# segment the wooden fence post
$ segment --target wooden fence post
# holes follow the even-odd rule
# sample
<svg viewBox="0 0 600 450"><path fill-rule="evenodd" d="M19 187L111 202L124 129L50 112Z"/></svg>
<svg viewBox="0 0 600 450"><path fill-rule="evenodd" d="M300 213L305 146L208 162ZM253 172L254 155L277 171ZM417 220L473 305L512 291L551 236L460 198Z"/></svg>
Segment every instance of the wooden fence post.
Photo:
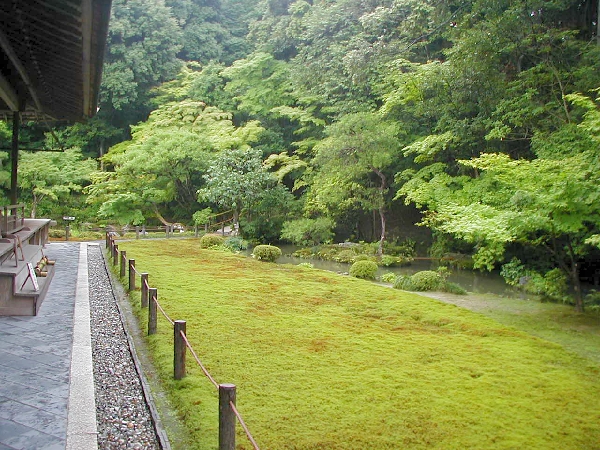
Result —
<svg viewBox="0 0 600 450"><path fill-rule="evenodd" d="M140 231L140 230L139 226L135 226L136 240L139 239Z"/></svg>
<svg viewBox="0 0 600 450"><path fill-rule="evenodd" d="M105 233L105 243L107 250L110 246L110 235L108 229L107 229Z"/></svg>
<svg viewBox="0 0 600 450"><path fill-rule="evenodd" d="M148 291L149 300L148 319L148 335L152 335L156 333L157 329L157 306L156 302L158 301L157 292L157 288L149 288Z"/></svg>
<svg viewBox="0 0 600 450"><path fill-rule="evenodd" d="M118 255L119 253L118 248L118 244L114 244L113 249L113 264L115 267L118 263Z"/></svg>
<svg viewBox="0 0 600 450"><path fill-rule="evenodd" d="M126 252L124 249L122 252L121 250L120 267L120 277L123 278L125 277L126 271L127 260L126 257Z"/></svg>
<svg viewBox="0 0 600 450"><path fill-rule="evenodd" d="M174 323L174 379L179 380L185 377L186 369L185 365L186 357L186 349L187 349L185 341L180 333L186 334L186 321L176 320Z"/></svg>
<svg viewBox="0 0 600 450"><path fill-rule="evenodd" d="M130 259L129 262L129 291L131 291L135 290L135 274L136 276L135 267L135 259Z"/></svg>
<svg viewBox="0 0 600 450"><path fill-rule="evenodd" d="M148 277L148 273L142 273L141 276L141 307L143 308L148 307Z"/></svg>
<svg viewBox="0 0 600 450"><path fill-rule="evenodd" d="M67 224L65 227L65 237L66 241L69 241L70 233L70 226Z"/></svg>
<svg viewBox="0 0 600 450"><path fill-rule="evenodd" d="M231 401L235 406L236 398L236 386L232 384L219 384L219 450L235 450L235 435L236 417L230 405Z"/></svg>

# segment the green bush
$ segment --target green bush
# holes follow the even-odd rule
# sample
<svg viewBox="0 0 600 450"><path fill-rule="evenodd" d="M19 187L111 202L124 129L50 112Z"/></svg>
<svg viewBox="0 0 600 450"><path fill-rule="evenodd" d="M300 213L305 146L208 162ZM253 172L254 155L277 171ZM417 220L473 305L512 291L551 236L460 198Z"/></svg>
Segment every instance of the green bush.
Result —
<svg viewBox="0 0 600 450"><path fill-rule="evenodd" d="M452 282L445 282L441 289L445 292L446 292L458 295L466 295L469 293L463 287L456 283Z"/></svg>
<svg viewBox="0 0 600 450"><path fill-rule="evenodd" d="M206 234L200 238L200 248L206 249L211 248L222 246L224 242L224 238L221 236L216 235L212 234Z"/></svg>
<svg viewBox="0 0 600 450"><path fill-rule="evenodd" d="M388 241L384 241L383 249L384 247L384 253L389 255L411 257L415 256L416 252L415 248L416 244L412 239L407 239L403 242L399 242L398 240Z"/></svg>
<svg viewBox="0 0 600 450"><path fill-rule="evenodd" d="M313 249L309 248L304 248L302 249L296 250L292 255L292 256L300 258L311 258L315 256Z"/></svg>
<svg viewBox="0 0 600 450"><path fill-rule="evenodd" d="M65 233L66 235L65 229L59 229L53 228L55 229L50 229L48 233L49 237L49 238L60 239L65 239Z"/></svg>
<svg viewBox="0 0 600 450"><path fill-rule="evenodd" d="M502 265L501 269L500 274L504 279L506 283L512 286L518 286L522 278L529 275L521 261L517 258L513 257L509 263Z"/></svg>
<svg viewBox="0 0 600 450"><path fill-rule="evenodd" d="M411 276L411 282L415 291L428 291L440 289L444 285L444 280L441 275L437 272L433 271L421 271L416 273Z"/></svg>
<svg viewBox="0 0 600 450"><path fill-rule="evenodd" d="M395 280L393 288L409 291L413 291L417 290L415 289L410 276L402 275L400 275L396 277L396 282Z"/></svg>
<svg viewBox="0 0 600 450"><path fill-rule="evenodd" d="M257 245L253 250L252 256L258 260L264 261L273 262L283 255L281 251L278 247L270 245Z"/></svg>
<svg viewBox="0 0 600 450"><path fill-rule="evenodd" d="M335 223L330 218L324 218L310 219L307 218L289 221L284 223L281 233L281 238L299 246L312 246L331 241L334 236L333 230Z"/></svg>
<svg viewBox="0 0 600 450"><path fill-rule="evenodd" d="M360 255L356 255L354 259L355 262L362 261L370 261L375 263L376 265L376 258L375 256L371 256L364 254L358 254Z"/></svg>
<svg viewBox="0 0 600 450"><path fill-rule="evenodd" d="M335 256L333 258L336 262L345 263L352 263L356 261L357 254L352 250L350 249L346 249L340 252ZM359 256L363 256L365 255L361 255Z"/></svg>
<svg viewBox="0 0 600 450"><path fill-rule="evenodd" d="M238 236L234 236L226 239L223 244L225 247L233 252L237 252L248 249L248 242Z"/></svg>
<svg viewBox="0 0 600 450"><path fill-rule="evenodd" d="M298 268L299 267L310 269L313 269L314 267L312 263L305 262L303 263L298 264Z"/></svg>
<svg viewBox="0 0 600 450"><path fill-rule="evenodd" d="M350 268L350 275L358 278L369 279L375 279L378 267L376 263L372 261L366 260L355 262Z"/></svg>
<svg viewBox="0 0 600 450"><path fill-rule="evenodd" d="M380 259L380 265L387 267L394 266L398 264L399 260L399 258L394 256L386 255L382 255Z"/></svg>
<svg viewBox="0 0 600 450"><path fill-rule="evenodd" d="M563 271L557 268L555 268L546 273L543 278L543 282L542 295L550 300L567 302L568 300L567 296L568 284L567 278Z"/></svg>
<svg viewBox="0 0 600 450"><path fill-rule="evenodd" d="M380 279L382 282L395 284L397 276L393 273L386 273L382 275L381 274Z"/></svg>
<svg viewBox="0 0 600 450"><path fill-rule="evenodd" d="M567 294L568 286L568 281L564 272L557 268L550 270L543 275L534 270L528 269L517 258L513 258L510 262L503 265L500 273L505 280L510 285L515 286L529 293L539 295L546 300L568 302L570 300Z"/></svg>

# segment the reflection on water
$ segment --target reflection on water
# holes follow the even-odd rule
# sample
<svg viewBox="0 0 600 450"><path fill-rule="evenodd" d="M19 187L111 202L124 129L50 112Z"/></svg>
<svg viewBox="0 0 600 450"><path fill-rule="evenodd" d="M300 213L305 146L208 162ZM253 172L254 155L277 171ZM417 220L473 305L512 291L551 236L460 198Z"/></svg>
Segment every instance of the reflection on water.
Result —
<svg viewBox="0 0 600 450"><path fill-rule="evenodd" d="M475 271L453 269L447 280L457 283L469 292L480 293L490 293L505 296L524 296L525 294L506 284L497 271L491 273ZM297 264L309 262L317 269L326 270L338 273L348 273L350 265L346 263L340 263L333 261L327 261L316 259L308 259L293 257L291 255L297 248L293 246L278 246L282 249L283 256L278 259L276 263L283 264ZM436 270L438 263L428 260L418 260L406 267L380 267L378 270L378 275L390 272L400 275L411 275L419 271L428 270ZM244 252L249 255L251 254L251 249Z"/></svg>

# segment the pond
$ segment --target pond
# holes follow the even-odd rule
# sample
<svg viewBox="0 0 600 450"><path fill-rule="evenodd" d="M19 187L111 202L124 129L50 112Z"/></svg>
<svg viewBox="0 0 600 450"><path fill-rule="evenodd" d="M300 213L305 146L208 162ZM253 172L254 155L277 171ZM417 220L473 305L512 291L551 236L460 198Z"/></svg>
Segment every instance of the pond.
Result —
<svg viewBox="0 0 600 450"><path fill-rule="evenodd" d="M457 283L469 292L479 293L483 294L488 293L504 296L520 296L525 297L524 293L515 289L511 286L507 284L497 271L489 273L485 272L453 269L447 280ZM290 256L298 248L291 246L279 246L283 252L283 256L276 261L279 264L292 264L297 265L301 263L311 263L316 269L326 270L338 273L349 273L350 264L323 260L301 258ZM427 260L415 260L410 266L402 267L379 267L377 276L391 272L397 275L411 275L417 272L425 270L436 270L438 265L435 261ZM251 254L251 249L244 252L249 255Z"/></svg>

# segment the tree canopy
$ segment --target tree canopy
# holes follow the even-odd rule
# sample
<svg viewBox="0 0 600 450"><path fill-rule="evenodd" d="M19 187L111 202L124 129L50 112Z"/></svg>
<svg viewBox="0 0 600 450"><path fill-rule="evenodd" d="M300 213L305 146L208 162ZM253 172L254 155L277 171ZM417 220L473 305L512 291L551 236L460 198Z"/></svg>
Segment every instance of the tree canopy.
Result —
<svg viewBox="0 0 600 450"><path fill-rule="evenodd" d="M515 258L543 272L561 268L576 288L580 278L573 270L600 259L600 229L595 205L600 124L597 99L600 82L600 50L597 2L501 0L496 1L350 0L114 0L99 114L93 121L56 131L69 147L80 147L86 156L100 157L101 165L85 191L91 215L133 224L149 220L159 211L162 215L190 222L195 211L234 208L249 238L297 236L299 228L285 223L312 225L319 219L326 237L335 223L335 240L400 238L407 235L405 213L418 206L423 215L422 225L433 231L433 247L442 252L471 251L479 269L499 268ZM0 153L0 183L4 178L6 156Z"/></svg>

